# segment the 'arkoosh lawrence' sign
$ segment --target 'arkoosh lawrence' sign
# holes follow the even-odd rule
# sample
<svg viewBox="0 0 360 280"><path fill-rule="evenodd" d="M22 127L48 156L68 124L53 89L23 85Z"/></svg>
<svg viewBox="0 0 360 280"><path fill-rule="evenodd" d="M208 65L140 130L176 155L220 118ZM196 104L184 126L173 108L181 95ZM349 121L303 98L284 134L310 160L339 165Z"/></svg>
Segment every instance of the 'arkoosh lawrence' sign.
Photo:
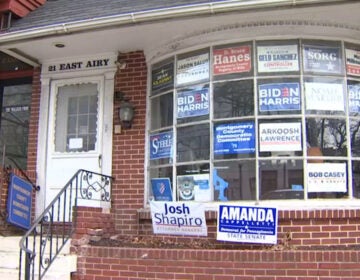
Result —
<svg viewBox="0 0 360 280"><path fill-rule="evenodd" d="M217 240L236 242L272 244L277 244L277 226L278 222L277 215L277 209L273 208L249 206L223 205L219 205L218 212Z"/></svg>

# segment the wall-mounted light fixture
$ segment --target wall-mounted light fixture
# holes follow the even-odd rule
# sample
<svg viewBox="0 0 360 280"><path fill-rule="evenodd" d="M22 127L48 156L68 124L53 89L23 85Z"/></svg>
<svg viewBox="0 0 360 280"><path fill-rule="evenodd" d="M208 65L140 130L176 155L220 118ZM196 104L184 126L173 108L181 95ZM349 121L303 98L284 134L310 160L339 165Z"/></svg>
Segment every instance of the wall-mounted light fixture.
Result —
<svg viewBox="0 0 360 280"><path fill-rule="evenodd" d="M124 128L131 128L135 110L133 105L129 102L129 100L125 98L124 94L121 92L116 92L115 94L115 98L121 102L119 110L119 118L121 123Z"/></svg>

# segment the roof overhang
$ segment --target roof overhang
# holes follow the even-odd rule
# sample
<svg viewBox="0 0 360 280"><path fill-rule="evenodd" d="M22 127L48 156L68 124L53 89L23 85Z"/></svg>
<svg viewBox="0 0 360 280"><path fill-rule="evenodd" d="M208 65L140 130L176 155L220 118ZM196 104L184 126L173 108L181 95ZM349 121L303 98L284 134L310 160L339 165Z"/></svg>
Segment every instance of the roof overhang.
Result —
<svg viewBox="0 0 360 280"><path fill-rule="evenodd" d="M335 27L348 30L348 32L338 31L351 39L359 40L360 29L358 15L360 5L359 1L335 0L279 0L273 1L263 0L253 1L227 1L170 8L146 11L66 23L0 34L0 50L21 59L22 58L35 65L47 60L62 57L71 57L111 52L125 52L137 50L143 50L152 57L158 56L159 48L167 47L169 51L185 47L191 47L191 37L195 43L200 42L197 37L207 36L206 40L224 40L219 33L229 31L229 27L238 26L241 30L239 39L249 39L256 34L257 38L288 33L296 33L300 30L309 31L309 36L321 35L322 31ZM271 21L277 28L270 31L267 27L272 28ZM56 47L59 43L64 44L63 48Z"/></svg>

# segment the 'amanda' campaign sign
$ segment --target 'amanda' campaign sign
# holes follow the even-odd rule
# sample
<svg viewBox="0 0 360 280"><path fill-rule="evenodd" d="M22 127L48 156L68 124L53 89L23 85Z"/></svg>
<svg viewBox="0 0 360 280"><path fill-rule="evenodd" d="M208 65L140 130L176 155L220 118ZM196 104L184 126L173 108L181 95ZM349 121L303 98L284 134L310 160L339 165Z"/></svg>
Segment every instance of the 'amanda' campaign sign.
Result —
<svg viewBox="0 0 360 280"><path fill-rule="evenodd" d="M218 212L217 240L236 242L271 244L277 244L277 231L278 217L276 208L249 206L223 205L219 205Z"/></svg>
<svg viewBox="0 0 360 280"><path fill-rule="evenodd" d="M207 236L207 228L206 224L205 215L204 204L193 202L188 203L184 202L168 202L150 201L151 212L153 229L154 234L163 234L184 235L203 236Z"/></svg>

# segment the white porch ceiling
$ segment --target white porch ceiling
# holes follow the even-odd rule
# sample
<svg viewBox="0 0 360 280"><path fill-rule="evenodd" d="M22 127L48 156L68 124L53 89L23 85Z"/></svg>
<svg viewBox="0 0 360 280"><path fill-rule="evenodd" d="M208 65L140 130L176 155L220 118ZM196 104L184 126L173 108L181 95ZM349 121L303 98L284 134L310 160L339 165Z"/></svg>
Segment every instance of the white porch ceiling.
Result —
<svg viewBox="0 0 360 280"><path fill-rule="evenodd" d="M88 56L105 53L127 52L137 50L143 50L149 60L170 52L211 43L225 42L230 39L240 41L252 39L281 38L282 36L333 39L343 39L356 42L360 41L360 1L354 1L347 4L298 8L300 7L265 10L236 12L224 14L182 18L170 20L162 20L150 23L137 23L126 25L122 25L85 32L67 32L64 27L63 33L33 39L0 44L0 50L10 53L19 53L40 64L49 60L82 56ZM63 43L65 48L56 48L55 43Z"/></svg>

